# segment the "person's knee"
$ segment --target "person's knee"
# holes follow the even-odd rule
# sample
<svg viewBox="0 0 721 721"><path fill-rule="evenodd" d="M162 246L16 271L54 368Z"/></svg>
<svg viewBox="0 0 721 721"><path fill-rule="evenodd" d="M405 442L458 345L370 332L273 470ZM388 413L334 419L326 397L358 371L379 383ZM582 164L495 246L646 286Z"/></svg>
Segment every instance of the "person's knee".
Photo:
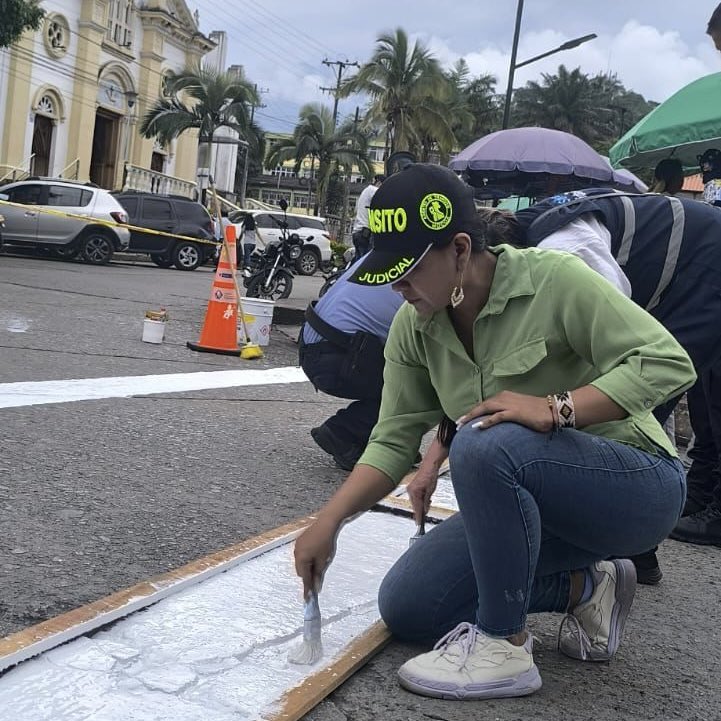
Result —
<svg viewBox="0 0 721 721"><path fill-rule="evenodd" d="M383 580L379 589L378 602L381 617L392 634L400 640L411 642L425 642L431 637L430 631L432 619L426 618L420 605L418 595L414 593L412 586L412 579L408 578L404 581L398 577L397 569L395 566Z"/></svg>
<svg viewBox="0 0 721 721"><path fill-rule="evenodd" d="M523 448L533 431L514 423L502 423L484 430L471 428L473 421L462 427L455 436L451 444L449 455L454 487L466 479L476 487L480 479L485 483L505 479L514 472L514 450Z"/></svg>

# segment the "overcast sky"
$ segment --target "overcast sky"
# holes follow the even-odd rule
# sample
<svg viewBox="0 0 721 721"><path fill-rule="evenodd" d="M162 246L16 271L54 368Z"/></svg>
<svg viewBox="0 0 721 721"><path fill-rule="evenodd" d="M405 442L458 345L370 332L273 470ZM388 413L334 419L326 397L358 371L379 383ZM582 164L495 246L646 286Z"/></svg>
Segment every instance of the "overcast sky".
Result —
<svg viewBox="0 0 721 721"><path fill-rule="evenodd" d="M199 9L201 31L225 30L229 39L228 64L243 64L248 77L261 87L266 108L258 109L256 117L265 130L292 131L300 104L321 100L332 106L332 98L318 88L335 85L335 70L322 65L322 59L365 62L372 53L377 34L400 27L425 42L445 67L464 56L473 74L490 73L497 77L499 93L505 91L516 10L515 0L312 0L227 0L222 5L216 0L187 0L191 10ZM721 70L721 57L704 31L717 1L697 0L525 0L517 62L542 53L570 39L595 32L599 37L571 51L562 52L516 71L515 88L547 72L555 72L560 63L587 73L615 72L627 88L660 102L697 77ZM352 114L358 99L341 100L341 114Z"/></svg>

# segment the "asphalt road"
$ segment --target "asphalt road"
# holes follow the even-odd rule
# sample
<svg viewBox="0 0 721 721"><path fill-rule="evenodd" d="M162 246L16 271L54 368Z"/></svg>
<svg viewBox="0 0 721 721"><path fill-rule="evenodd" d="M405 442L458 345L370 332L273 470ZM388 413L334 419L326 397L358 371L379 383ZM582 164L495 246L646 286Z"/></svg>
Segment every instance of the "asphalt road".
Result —
<svg viewBox="0 0 721 721"><path fill-rule="evenodd" d="M1 409L0 498L0 637L316 510L345 476L311 441L308 431L340 405L336 400L315 393L308 383L214 390ZM665 578L659 588L640 587L621 650L611 664L580 664L560 656L554 648L559 617L548 615L532 618L532 630L539 640L536 657L545 685L531 698L489 702L453 702L422 699L399 689L394 669L416 650L396 642L307 716L312 721L524 719L721 719L721 659L719 550L668 542L660 550ZM186 340L197 340L211 283L210 268L186 274L135 261L98 268L37 258L0 255L0 382L99 377L294 365L297 359L293 328L275 328L264 359L250 363L229 357L193 353L185 348ZM157 347L140 342L144 310L167 306L171 317L165 343ZM290 303L300 308L316 293L322 278L299 278Z"/></svg>

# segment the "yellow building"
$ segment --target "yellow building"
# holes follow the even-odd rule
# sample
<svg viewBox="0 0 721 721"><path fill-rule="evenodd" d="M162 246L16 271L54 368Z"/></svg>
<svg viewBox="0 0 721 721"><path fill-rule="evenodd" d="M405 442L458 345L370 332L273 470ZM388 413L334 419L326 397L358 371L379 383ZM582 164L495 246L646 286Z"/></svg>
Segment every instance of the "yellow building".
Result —
<svg viewBox="0 0 721 721"><path fill-rule="evenodd" d="M185 133L165 148L137 133L138 121L161 95L164 75L198 63L215 45L198 30L198 18L191 13L183 0L50 0L42 4L47 14L40 30L26 32L18 42L0 52L0 178L5 182L32 174L88 180L108 189L132 188L190 195L195 187L197 167L197 133Z"/></svg>

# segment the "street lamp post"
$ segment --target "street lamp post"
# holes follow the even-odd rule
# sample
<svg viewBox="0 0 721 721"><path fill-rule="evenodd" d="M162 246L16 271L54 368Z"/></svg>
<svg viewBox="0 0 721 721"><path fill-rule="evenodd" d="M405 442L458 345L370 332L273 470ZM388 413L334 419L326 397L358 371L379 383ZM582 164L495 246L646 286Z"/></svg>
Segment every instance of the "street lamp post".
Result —
<svg viewBox="0 0 721 721"><path fill-rule="evenodd" d="M531 58L520 63L516 62L524 0L518 0L513 42L509 67L509 73L507 89L505 99L502 129L507 129L509 123L511 103L515 70L519 68L556 53L574 48L597 37L595 33L588 34L571 40L564 43L558 47Z"/></svg>

